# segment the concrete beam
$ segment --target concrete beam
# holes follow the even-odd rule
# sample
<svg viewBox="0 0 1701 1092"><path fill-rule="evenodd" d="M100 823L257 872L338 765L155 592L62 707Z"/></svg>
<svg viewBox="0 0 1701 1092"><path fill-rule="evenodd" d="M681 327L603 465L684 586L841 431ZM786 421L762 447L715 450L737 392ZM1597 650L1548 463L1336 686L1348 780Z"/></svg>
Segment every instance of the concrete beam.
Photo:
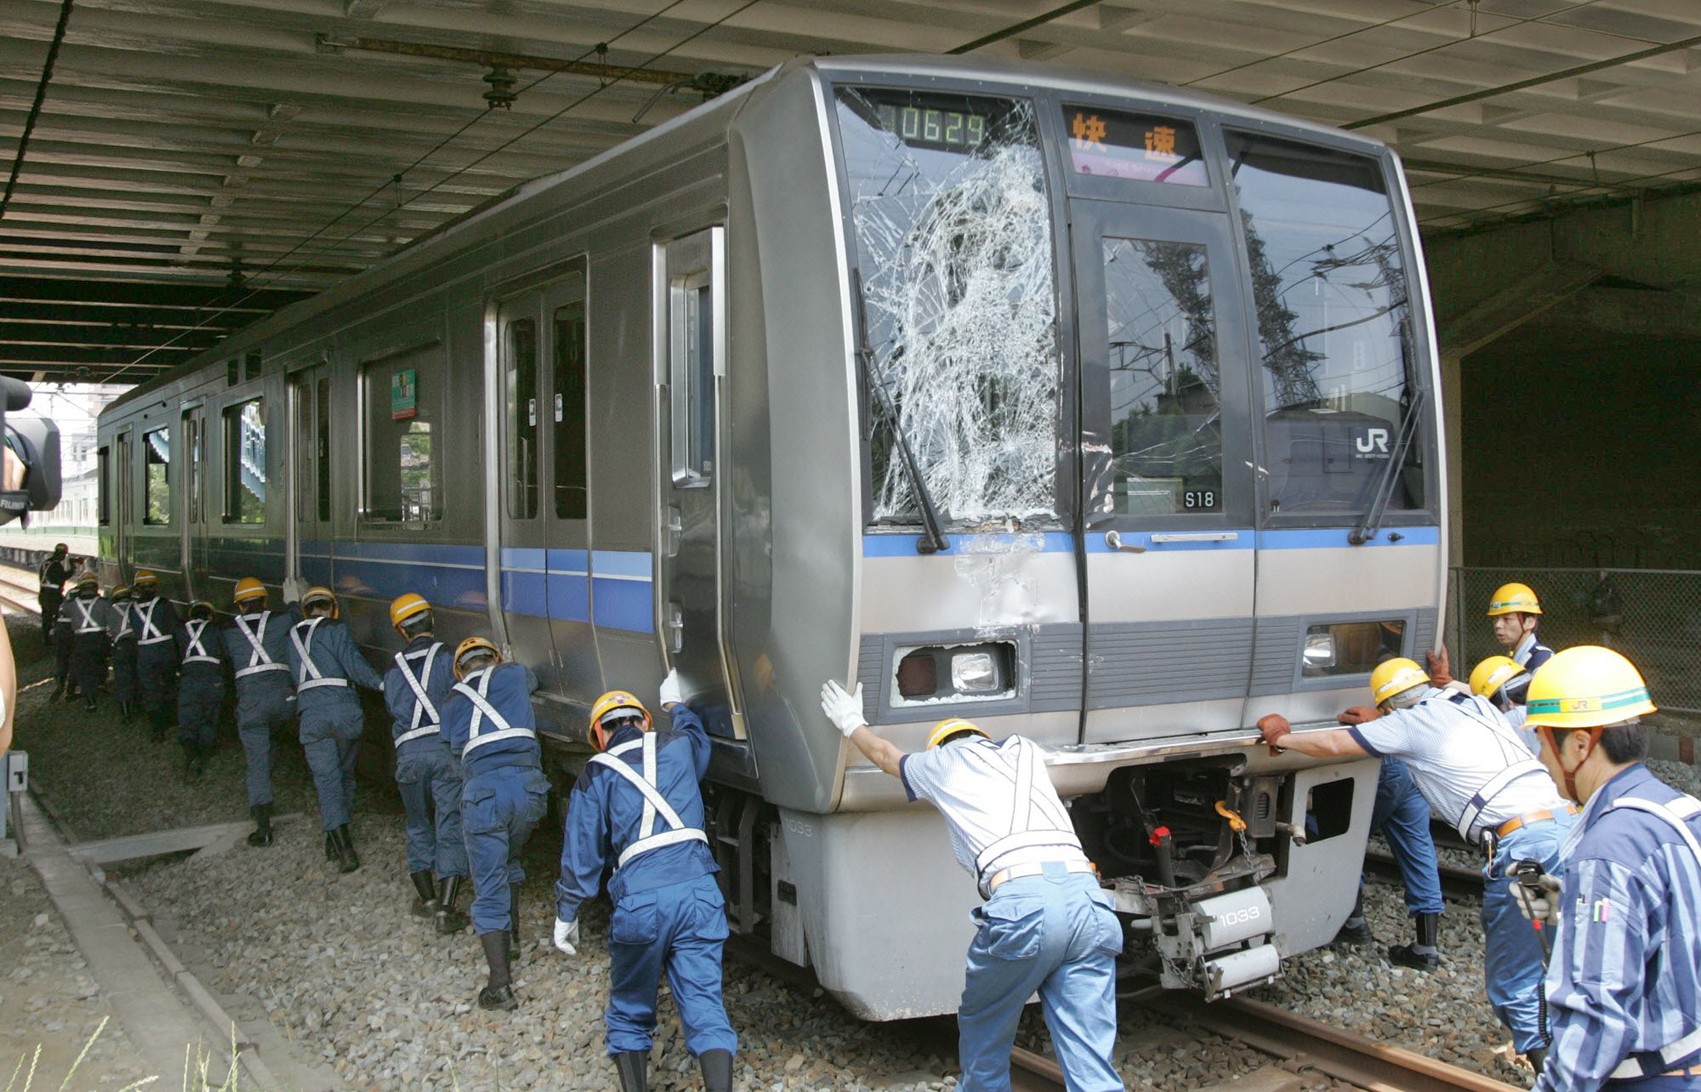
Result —
<svg viewBox="0 0 1701 1092"><path fill-rule="evenodd" d="M1545 266L1477 303L1455 317L1448 319L1438 318L1437 326L1444 358L1450 354L1464 356L1501 337L1572 296L1601 277L1600 269L1574 262L1549 262Z"/></svg>

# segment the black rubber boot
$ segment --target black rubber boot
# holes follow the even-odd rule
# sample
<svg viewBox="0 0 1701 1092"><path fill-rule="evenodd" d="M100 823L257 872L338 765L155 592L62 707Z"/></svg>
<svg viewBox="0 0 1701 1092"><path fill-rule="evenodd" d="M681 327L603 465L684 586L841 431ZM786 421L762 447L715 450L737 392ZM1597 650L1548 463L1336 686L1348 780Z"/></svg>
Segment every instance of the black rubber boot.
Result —
<svg viewBox="0 0 1701 1092"><path fill-rule="evenodd" d="M511 941L510 935L503 931L494 931L480 935L480 940L489 969L488 984L479 992L478 999L479 1008L488 1010L513 1010L518 1004L512 989L508 947Z"/></svg>
<svg viewBox="0 0 1701 1092"><path fill-rule="evenodd" d="M152 724L152 737L155 742L163 741L166 737L171 723L171 712L166 709L159 709L151 712L150 717Z"/></svg>
<svg viewBox="0 0 1701 1092"><path fill-rule="evenodd" d="M417 896L410 908L412 915L419 917L433 917L437 910L438 905L436 888L433 881L433 875L429 870L409 873Z"/></svg>
<svg viewBox="0 0 1701 1092"><path fill-rule="evenodd" d="M273 844L273 834L271 824L273 804L262 804L251 807L251 815L256 823L256 829L247 836L247 841L250 846L259 847L269 846Z"/></svg>
<svg viewBox="0 0 1701 1092"><path fill-rule="evenodd" d="M520 904L520 889L518 885L510 885L510 952L512 957L517 958L521 953L521 933L519 912Z"/></svg>
<svg viewBox="0 0 1701 1092"><path fill-rule="evenodd" d="M620 1080L622 1092L647 1092L647 1071L648 1053L635 1051L612 1054L612 1057Z"/></svg>
<svg viewBox="0 0 1701 1092"><path fill-rule="evenodd" d="M66 691L66 682L59 679L49 699L50 702L59 702L64 698Z"/></svg>
<svg viewBox="0 0 1701 1092"><path fill-rule="evenodd" d="M96 699L92 696L85 696L84 703L85 712L94 712L97 707Z"/></svg>
<svg viewBox="0 0 1701 1092"><path fill-rule="evenodd" d="M724 1049L714 1049L703 1052L698 1058L704 1084L704 1092L732 1092L732 1054Z"/></svg>
<svg viewBox="0 0 1701 1092"><path fill-rule="evenodd" d="M121 725L128 726L132 721L134 704L130 702L120 702L119 704Z"/></svg>
<svg viewBox="0 0 1701 1092"><path fill-rule="evenodd" d="M1438 944L1439 928L1439 913L1422 913L1415 916L1416 941L1412 944L1389 948L1389 958L1394 964L1428 972L1438 968L1440 960Z"/></svg>
<svg viewBox="0 0 1701 1092"><path fill-rule="evenodd" d="M189 755L187 766L187 778L191 783L198 782L204 774L210 748L199 744L185 744Z"/></svg>
<svg viewBox="0 0 1701 1092"><path fill-rule="evenodd" d="M360 868L360 862L352 842L352 838L349 826L345 824L335 829L332 833L336 841L338 867L338 871L342 873L350 873Z"/></svg>
<svg viewBox="0 0 1701 1092"><path fill-rule="evenodd" d="M185 784L192 784L198 779L199 775L197 764L197 749L194 743L181 743L184 753L183 780Z"/></svg>
<svg viewBox="0 0 1701 1092"><path fill-rule="evenodd" d="M463 879L459 877L449 877L439 881L437 904L435 915L435 928L437 933L443 935L457 934L464 930L469 922L467 915L454 908Z"/></svg>
<svg viewBox="0 0 1701 1092"><path fill-rule="evenodd" d="M1346 922L1337 933L1332 943L1339 946L1366 946L1374 943L1375 937L1365 917L1363 906L1363 890L1361 885L1357 898Z"/></svg>
<svg viewBox="0 0 1701 1092"><path fill-rule="evenodd" d="M336 861L339 857L339 843L334 831L328 829L324 831L325 839L325 857L327 861Z"/></svg>
<svg viewBox="0 0 1701 1092"><path fill-rule="evenodd" d="M1534 1048L1525 1052L1525 1057L1534 1070L1535 1074L1539 1079L1542 1072L1548 1048Z"/></svg>

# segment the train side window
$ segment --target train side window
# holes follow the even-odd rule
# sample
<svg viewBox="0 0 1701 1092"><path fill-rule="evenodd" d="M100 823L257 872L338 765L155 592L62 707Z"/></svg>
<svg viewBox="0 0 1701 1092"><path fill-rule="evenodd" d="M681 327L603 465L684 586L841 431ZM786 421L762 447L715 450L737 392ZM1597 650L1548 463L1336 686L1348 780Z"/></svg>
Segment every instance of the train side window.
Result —
<svg viewBox="0 0 1701 1092"><path fill-rule="evenodd" d="M538 514L538 451L539 428L538 349L537 324L533 319L518 319L508 323L503 354L503 380L505 413L507 420L506 453L507 511L511 519L532 519Z"/></svg>
<svg viewBox="0 0 1701 1092"><path fill-rule="evenodd" d="M362 367L365 426L362 433L364 473L363 517L369 521L415 524L439 520L442 515L440 430L434 427L439 420L446 372L442 347L435 344L367 362Z"/></svg>
<svg viewBox="0 0 1701 1092"><path fill-rule="evenodd" d="M715 404L715 334L712 278L706 270L675 279L670 291L670 387L672 403L673 477L676 484L686 486L707 484L713 472Z"/></svg>
<svg viewBox="0 0 1701 1092"><path fill-rule="evenodd" d="M170 469L170 428L162 428L144 433L145 493L144 525L165 526L170 524L172 507Z"/></svg>
<svg viewBox="0 0 1701 1092"><path fill-rule="evenodd" d="M181 434L185 456L179 463L185 474L186 518L190 524L199 523L203 517L204 485L204 458L205 450L202 419L198 410L185 412L182 416L182 427Z"/></svg>
<svg viewBox="0 0 1701 1092"><path fill-rule="evenodd" d="M98 513L98 523L103 526L110 524L110 507L109 498L114 485L111 475L110 446L102 445L97 450Z"/></svg>
<svg viewBox="0 0 1701 1092"><path fill-rule="evenodd" d="M223 412L224 490L223 520L227 523L259 525L266 523L267 497L266 443L263 398L254 398L226 407Z"/></svg>
<svg viewBox="0 0 1701 1092"><path fill-rule="evenodd" d="M554 468L555 516L564 519L583 519L587 517L586 390L587 331L585 302L581 299L557 308L553 315L554 331L553 391L554 409Z"/></svg>

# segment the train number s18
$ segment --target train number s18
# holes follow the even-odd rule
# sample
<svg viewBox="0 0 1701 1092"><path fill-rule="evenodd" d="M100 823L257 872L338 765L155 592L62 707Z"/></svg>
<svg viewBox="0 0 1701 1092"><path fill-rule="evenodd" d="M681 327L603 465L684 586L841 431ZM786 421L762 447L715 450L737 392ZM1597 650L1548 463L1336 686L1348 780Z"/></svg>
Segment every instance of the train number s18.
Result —
<svg viewBox="0 0 1701 1092"><path fill-rule="evenodd" d="M1191 510L1215 510L1218 506L1218 492L1214 490L1185 490L1183 496L1184 509Z"/></svg>

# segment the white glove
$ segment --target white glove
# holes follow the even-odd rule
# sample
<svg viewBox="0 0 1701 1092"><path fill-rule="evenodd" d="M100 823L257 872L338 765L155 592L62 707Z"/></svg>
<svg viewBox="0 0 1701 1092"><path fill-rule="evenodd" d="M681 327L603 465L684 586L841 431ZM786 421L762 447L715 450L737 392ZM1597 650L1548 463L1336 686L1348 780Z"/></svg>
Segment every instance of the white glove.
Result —
<svg viewBox="0 0 1701 1092"><path fill-rule="evenodd" d="M1537 895L1516 879L1508 881L1508 889L1514 903L1525 918L1535 924L1557 926L1560 917L1558 896L1561 886L1561 878L1548 874L1540 876L1541 895Z"/></svg>
<svg viewBox="0 0 1701 1092"><path fill-rule="evenodd" d="M297 575L291 574L284 579L281 586L284 604L291 604L298 603L306 588L304 580Z"/></svg>
<svg viewBox="0 0 1701 1092"><path fill-rule="evenodd" d="M677 669L672 669L662 681L659 688L660 705L665 709L683 701L682 688Z"/></svg>
<svg viewBox="0 0 1701 1092"><path fill-rule="evenodd" d="M553 935L553 944L556 949L569 956L576 955L576 949L580 936L580 926L578 918L571 922L562 921L558 919L554 924Z"/></svg>
<svg viewBox="0 0 1701 1092"><path fill-rule="evenodd" d="M821 709L847 739L859 728L867 724L863 712L863 695L862 686L859 682L854 692L847 692L835 680L828 680L821 689Z"/></svg>

